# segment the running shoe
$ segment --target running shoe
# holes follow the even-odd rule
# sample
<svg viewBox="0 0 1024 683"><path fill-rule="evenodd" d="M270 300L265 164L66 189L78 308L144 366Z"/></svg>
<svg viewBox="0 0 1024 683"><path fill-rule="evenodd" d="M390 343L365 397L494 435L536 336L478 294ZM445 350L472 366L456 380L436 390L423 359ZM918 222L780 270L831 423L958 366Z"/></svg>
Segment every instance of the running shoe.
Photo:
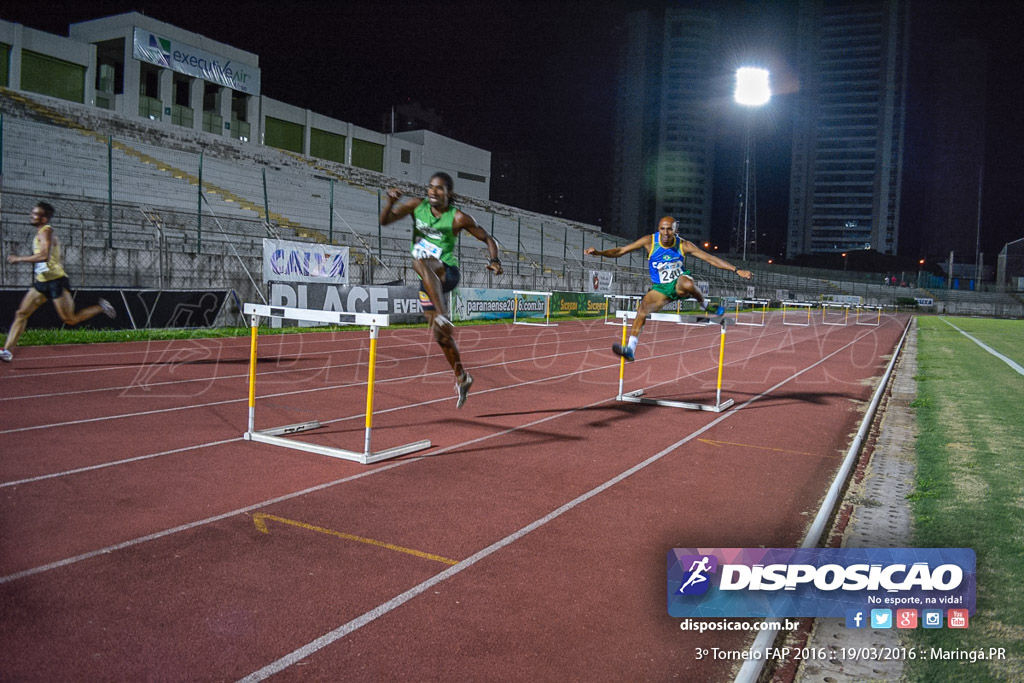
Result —
<svg viewBox="0 0 1024 683"><path fill-rule="evenodd" d="M13 358L12 352L6 349L0 349L0 361L6 362L10 363Z"/></svg>
<svg viewBox="0 0 1024 683"><path fill-rule="evenodd" d="M116 317L116 312L112 305L105 299L101 298L97 301L102 311L107 317L112 319Z"/></svg>
<svg viewBox="0 0 1024 683"><path fill-rule="evenodd" d="M465 403L467 399L469 390L473 383L473 377L467 372L466 372L461 382L457 382L455 386L457 394L457 408L461 408Z"/></svg>
<svg viewBox="0 0 1024 683"><path fill-rule="evenodd" d="M624 358L630 362L634 361L634 351L627 346L622 346L618 344L613 344L612 349L615 354Z"/></svg>
<svg viewBox="0 0 1024 683"><path fill-rule="evenodd" d="M723 305L718 305L716 308L714 313L712 317L723 317L726 311Z"/></svg>

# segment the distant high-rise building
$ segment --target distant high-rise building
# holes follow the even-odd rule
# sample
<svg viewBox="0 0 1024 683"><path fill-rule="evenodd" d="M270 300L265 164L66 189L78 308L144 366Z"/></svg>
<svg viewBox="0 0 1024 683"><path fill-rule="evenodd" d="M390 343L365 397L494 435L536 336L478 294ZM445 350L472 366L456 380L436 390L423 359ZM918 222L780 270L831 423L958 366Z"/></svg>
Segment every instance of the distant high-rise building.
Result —
<svg viewBox="0 0 1024 683"><path fill-rule="evenodd" d="M670 215L678 219L681 235L693 241L706 241L710 233L714 144L714 123L708 95L715 70L719 20L711 10L668 8L660 16L646 10L629 14L625 25L626 35L621 51L613 168L615 179L609 230L630 239L651 231L659 216Z"/></svg>
<svg viewBox="0 0 1024 683"><path fill-rule="evenodd" d="M982 168L985 149L986 47L977 40L961 39L948 44L929 64L929 80L924 86L928 116L925 122L928 137L924 142L922 168L918 170L923 186L923 200L920 214L915 217L921 256L947 257L951 250L957 262L976 263L980 196L983 188Z"/></svg>
<svg viewBox="0 0 1024 683"><path fill-rule="evenodd" d="M897 253L903 149L907 62L908 0L801 0L798 21L798 53L796 66L801 85L796 99L791 176L787 256L868 249L890 254Z"/></svg>

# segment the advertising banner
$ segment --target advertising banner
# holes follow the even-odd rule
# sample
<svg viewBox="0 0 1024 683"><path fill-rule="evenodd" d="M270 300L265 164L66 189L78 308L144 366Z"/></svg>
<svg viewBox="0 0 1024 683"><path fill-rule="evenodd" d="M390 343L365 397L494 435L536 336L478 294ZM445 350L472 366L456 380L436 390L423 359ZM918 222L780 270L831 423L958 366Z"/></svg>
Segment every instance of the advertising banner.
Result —
<svg viewBox="0 0 1024 683"><path fill-rule="evenodd" d="M589 285L586 291L590 292L611 293L614 272L607 271L591 270L587 284Z"/></svg>
<svg viewBox="0 0 1024 683"><path fill-rule="evenodd" d="M136 59L163 67L255 96L260 96L260 68L253 66L234 62L187 44L154 34L146 30L136 27L133 36L133 55Z"/></svg>
<svg viewBox="0 0 1024 683"><path fill-rule="evenodd" d="M855 295L822 295L820 299L824 302L828 302L841 304L858 305L862 304L862 297Z"/></svg>
<svg viewBox="0 0 1024 683"><path fill-rule="evenodd" d="M551 299L551 316L591 316L604 315L606 298L601 294L569 292L553 292Z"/></svg>
<svg viewBox="0 0 1024 683"><path fill-rule="evenodd" d="M714 548L710 549L676 548L668 552L668 613L674 617L851 617L862 628L870 614L873 628L892 628L891 621L885 624L886 613L896 609L963 611L965 617L974 613L976 596L976 558L973 549L899 548Z"/></svg>
<svg viewBox="0 0 1024 683"><path fill-rule="evenodd" d="M513 289L458 288L453 292L452 311L455 320L502 319L513 319ZM520 313L533 310L537 307L534 302L520 300ZM539 312L543 315L544 303L541 299Z"/></svg>
<svg viewBox="0 0 1024 683"><path fill-rule="evenodd" d="M326 283L340 285L348 285L349 248L321 244L270 239L263 239L263 283L283 282Z"/></svg>
<svg viewBox="0 0 1024 683"><path fill-rule="evenodd" d="M389 314L391 323L417 323L425 321L419 301L418 288L410 286L343 286L323 284L271 283L269 305L318 310ZM280 327L280 319L273 319L273 327ZM300 326L313 326L317 323L301 322Z"/></svg>

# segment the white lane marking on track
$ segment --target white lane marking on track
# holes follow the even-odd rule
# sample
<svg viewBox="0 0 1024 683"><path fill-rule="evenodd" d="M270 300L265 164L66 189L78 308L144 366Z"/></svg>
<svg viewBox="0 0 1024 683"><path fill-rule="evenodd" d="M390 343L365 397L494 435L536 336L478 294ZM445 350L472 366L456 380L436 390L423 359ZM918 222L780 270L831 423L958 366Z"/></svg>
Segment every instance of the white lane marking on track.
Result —
<svg viewBox="0 0 1024 683"><path fill-rule="evenodd" d="M571 510L639 471L656 462L754 402L767 395L852 345L862 337L858 336L854 340L729 411L659 452L561 506L555 510L484 548L468 558L411 588L359 616L241 679L241 683L255 683L282 671L351 633L392 611L438 584L459 573Z"/></svg>
<svg viewBox="0 0 1024 683"><path fill-rule="evenodd" d="M996 357L1003 361L1019 374L1024 375L1024 367L979 340L958 327L944 318L939 318L944 322L952 327L986 351Z"/></svg>

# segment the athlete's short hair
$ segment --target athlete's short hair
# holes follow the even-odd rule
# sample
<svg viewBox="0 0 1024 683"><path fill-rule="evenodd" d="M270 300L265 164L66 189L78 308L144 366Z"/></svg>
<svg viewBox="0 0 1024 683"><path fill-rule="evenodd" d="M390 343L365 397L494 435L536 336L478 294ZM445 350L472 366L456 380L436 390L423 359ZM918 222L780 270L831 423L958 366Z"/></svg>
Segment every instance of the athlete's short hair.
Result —
<svg viewBox="0 0 1024 683"><path fill-rule="evenodd" d="M444 172L436 172L431 176L430 180L437 178L441 179L445 185L450 195L454 190L454 186L452 177L448 174Z"/></svg>
<svg viewBox="0 0 1024 683"><path fill-rule="evenodd" d="M35 206L43 211L46 215L48 219L53 217L55 211L54 207L50 204L44 201L39 201Z"/></svg>

